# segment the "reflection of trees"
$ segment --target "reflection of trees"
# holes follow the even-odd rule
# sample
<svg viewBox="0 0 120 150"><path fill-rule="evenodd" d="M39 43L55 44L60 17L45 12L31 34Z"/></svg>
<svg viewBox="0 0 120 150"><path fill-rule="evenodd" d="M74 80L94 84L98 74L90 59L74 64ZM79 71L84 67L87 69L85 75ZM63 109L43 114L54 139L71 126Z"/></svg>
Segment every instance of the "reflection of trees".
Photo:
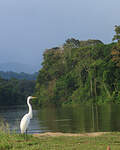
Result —
<svg viewBox="0 0 120 150"><path fill-rule="evenodd" d="M52 129L57 130L57 125L55 121L53 120L56 120L56 111L55 107L51 107L53 108L49 107L46 109L47 108L41 109L40 109L38 113L38 117L41 122L40 121L41 126L46 127L50 130Z"/></svg>
<svg viewBox="0 0 120 150"><path fill-rule="evenodd" d="M102 131L111 131L111 106L109 103L108 105L104 105L100 107L99 108L99 118L98 116L99 120L99 130Z"/></svg>
<svg viewBox="0 0 120 150"><path fill-rule="evenodd" d="M79 106L81 107L75 107L77 108L72 107L62 108L56 109L58 108L52 107L52 108L50 107L46 109L43 109L39 110L38 116L40 121L41 126L44 126L48 128L48 130L56 131L67 132L89 132L92 127L91 111L91 107L83 106Z"/></svg>
<svg viewBox="0 0 120 150"><path fill-rule="evenodd" d="M91 131L95 132L98 131L99 131L99 127L98 118L98 109L97 105L92 104L94 105L91 106L92 112L91 118L92 120L92 126Z"/></svg>
<svg viewBox="0 0 120 150"><path fill-rule="evenodd" d="M111 131L111 105L107 104L107 105L98 106L96 105L92 105L92 117L93 127L92 131L95 131L93 132L98 131Z"/></svg>
<svg viewBox="0 0 120 150"><path fill-rule="evenodd" d="M118 118L120 113L119 104L118 106L109 104L108 105L96 106L98 105L86 106L82 105L78 107L72 107L62 108L50 107L39 110L38 115L38 117L40 121L40 126L45 127L47 127L47 129L52 131L67 132L88 132L107 131L118 130L119 128L120 123L120 119Z"/></svg>
<svg viewBox="0 0 120 150"><path fill-rule="evenodd" d="M119 107L120 107L119 105L111 104L106 104L108 105L96 106L98 105L93 105L92 108L92 115L93 127L93 131L118 131L120 126L118 125L120 125L120 121L118 113L119 114L120 114L120 110Z"/></svg>
<svg viewBox="0 0 120 150"><path fill-rule="evenodd" d="M111 117L110 115L111 119L110 117L111 121L111 130L114 131L120 131L120 105L116 105L118 104L114 105L111 106L113 106L111 110Z"/></svg>

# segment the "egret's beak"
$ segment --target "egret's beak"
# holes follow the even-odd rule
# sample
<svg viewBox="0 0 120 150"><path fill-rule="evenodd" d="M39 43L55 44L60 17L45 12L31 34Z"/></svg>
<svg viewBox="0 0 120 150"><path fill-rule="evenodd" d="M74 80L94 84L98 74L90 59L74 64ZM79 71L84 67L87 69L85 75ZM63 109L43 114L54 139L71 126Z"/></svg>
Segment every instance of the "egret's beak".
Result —
<svg viewBox="0 0 120 150"><path fill-rule="evenodd" d="M38 97L33 97L32 95L32 99L36 99Z"/></svg>

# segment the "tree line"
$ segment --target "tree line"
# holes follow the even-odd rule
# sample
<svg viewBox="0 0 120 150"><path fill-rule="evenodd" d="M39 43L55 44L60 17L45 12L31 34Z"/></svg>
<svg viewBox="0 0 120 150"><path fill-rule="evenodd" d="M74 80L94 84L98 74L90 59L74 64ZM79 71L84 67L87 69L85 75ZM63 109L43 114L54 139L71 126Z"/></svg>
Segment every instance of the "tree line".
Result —
<svg viewBox="0 0 120 150"><path fill-rule="evenodd" d="M19 73L11 71L3 72L5 71L0 71L0 77L2 77L4 79L9 79L13 78L21 80L36 80L38 73L39 72L36 72L32 74L25 73L23 72Z"/></svg>
<svg viewBox="0 0 120 150"><path fill-rule="evenodd" d="M35 85L35 81L33 80L26 80L10 79L11 80L4 79L0 77L0 106L7 105L11 106L10 105L26 104L26 100L27 96L32 95L34 92Z"/></svg>
<svg viewBox="0 0 120 150"><path fill-rule="evenodd" d="M36 81L35 92L38 98L38 105L46 105L50 104L63 105L69 104L92 103L120 103L120 26L115 26L115 34L113 38L113 42L109 44L105 44L99 40L91 40L83 41L77 40L73 38L69 39L60 47L56 47L46 50L43 55L44 59Z"/></svg>

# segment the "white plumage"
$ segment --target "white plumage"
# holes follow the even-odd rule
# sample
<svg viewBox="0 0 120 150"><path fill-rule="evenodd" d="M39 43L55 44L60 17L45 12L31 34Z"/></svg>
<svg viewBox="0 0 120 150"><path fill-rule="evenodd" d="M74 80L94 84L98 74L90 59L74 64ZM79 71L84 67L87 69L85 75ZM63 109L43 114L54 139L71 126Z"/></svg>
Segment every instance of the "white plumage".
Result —
<svg viewBox="0 0 120 150"><path fill-rule="evenodd" d="M21 118L20 127L21 133L23 133L27 132L28 127L30 122L30 120L32 117L32 107L30 103L30 99L33 99L37 97L35 97L29 96L27 99L27 103L29 108L29 112L23 116L22 120Z"/></svg>

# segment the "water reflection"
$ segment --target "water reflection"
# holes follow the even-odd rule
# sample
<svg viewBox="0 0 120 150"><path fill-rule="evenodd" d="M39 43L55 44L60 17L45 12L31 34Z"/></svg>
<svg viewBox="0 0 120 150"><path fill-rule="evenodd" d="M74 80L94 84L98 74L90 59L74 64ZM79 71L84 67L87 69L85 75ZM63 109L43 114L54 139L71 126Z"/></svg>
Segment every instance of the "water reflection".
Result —
<svg viewBox="0 0 120 150"><path fill-rule="evenodd" d="M109 105L96 106L98 105L86 106L73 107L61 108L55 108L55 107L44 109L38 110L38 119L42 121L41 123L43 127L44 126L47 127L48 130L56 132L56 131L65 132L70 132L74 133L79 132L89 132L108 131L119 131L120 127L120 121L119 117L120 113L120 105L108 104Z"/></svg>
<svg viewBox="0 0 120 150"><path fill-rule="evenodd" d="M106 105L99 106L95 105L89 106L82 105L78 107L71 107L61 108L51 107L39 109L33 109L33 118L30 123L29 132L30 133L37 133L49 131L56 132L69 132L73 133L82 132L88 132L107 131L119 131L120 127L120 118L119 120L120 112L120 105L117 105L110 104ZM10 126L10 130L15 130L18 132L20 132L19 126L20 120L25 113L27 113L28 109L27 106L16 106L12 107L0 107L0 114L1 118L5 118L3 119L8 122Z"/></svg>

